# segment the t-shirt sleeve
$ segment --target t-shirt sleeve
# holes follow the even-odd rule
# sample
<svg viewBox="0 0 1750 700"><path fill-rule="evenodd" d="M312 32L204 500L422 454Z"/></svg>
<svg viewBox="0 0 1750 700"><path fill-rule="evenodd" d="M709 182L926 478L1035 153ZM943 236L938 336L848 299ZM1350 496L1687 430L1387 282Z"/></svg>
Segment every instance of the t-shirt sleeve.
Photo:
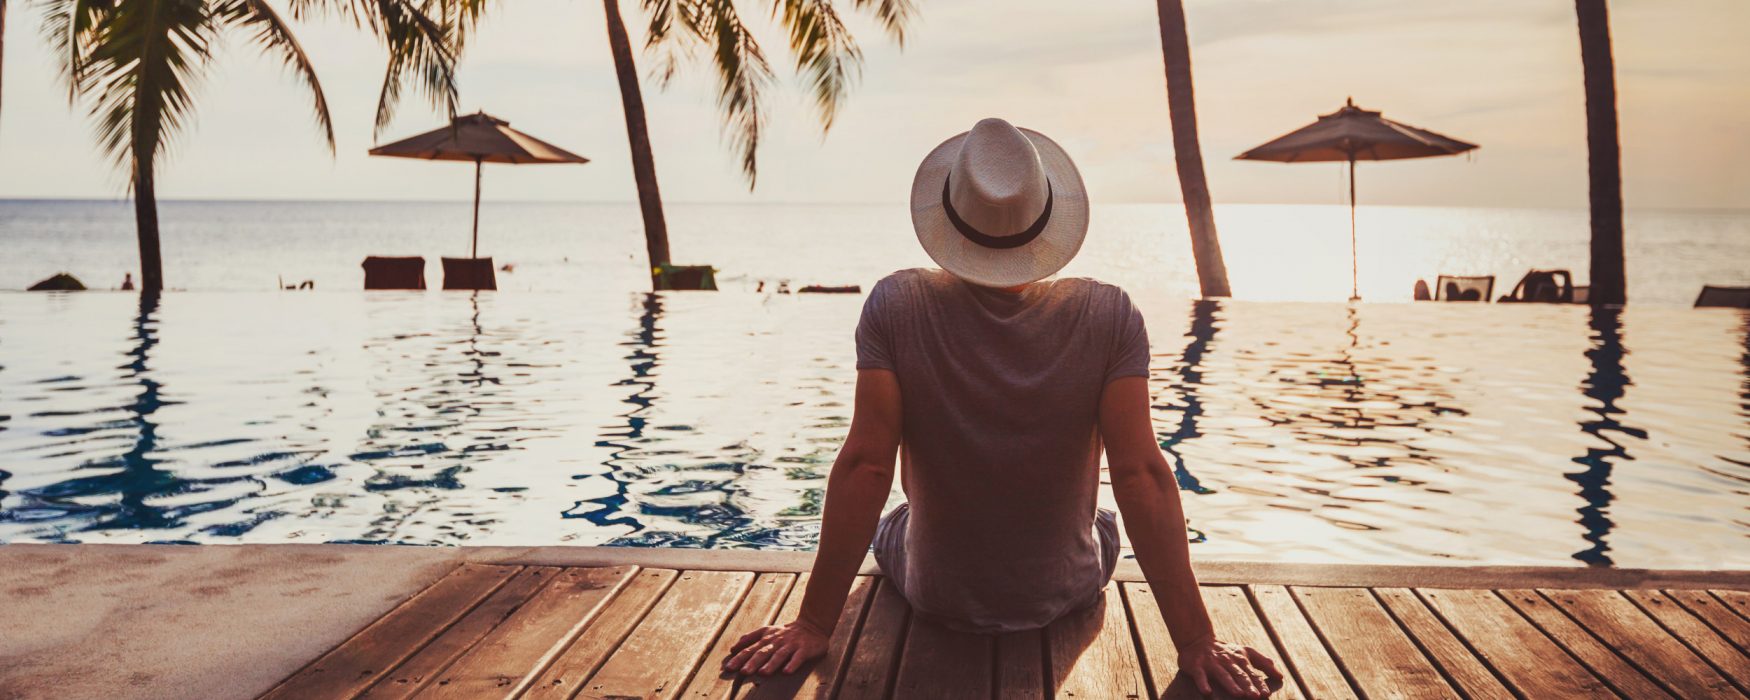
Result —
<svg viewBox="0 0 1750 700"><path fill-rule="evenodd" d="M887 320L891 300L891 280L883 279L874 286L865 301L855 334L857 358L856 365L857 370L872 369L894 370L891 340Z"/></svg>
<svg viewBox="0 0 1750 700"><path fill-rule="evenodd" d="M1113 314L1115 325L1114 342L1107 366L1105 379L1107 383L1123 377L1148 376L1149 372L1150 351L1147 331L1140 311L1131 301L1127 294L1120 289L1115 296Z"/></svg>

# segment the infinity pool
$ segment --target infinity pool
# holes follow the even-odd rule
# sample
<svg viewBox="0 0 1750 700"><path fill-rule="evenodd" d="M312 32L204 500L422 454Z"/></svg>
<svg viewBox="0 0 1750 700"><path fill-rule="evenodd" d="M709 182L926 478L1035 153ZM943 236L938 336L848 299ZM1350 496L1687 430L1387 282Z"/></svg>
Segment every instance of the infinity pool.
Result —
<svg viewBox="0 0 1750 700"><path fill-rule="evenodd" d="M126 294L0 294L0 542L369 542L423 544L610 545L804 549L814 546L826 474L850 420L854 357L850 338L862 297L764 295L742 288L715 294L172 293L154 304ZM1643 567L1750 567L1750 317L1738 312L1647 307L1618 312L1559 306L1235 303L1142 299L1154 342L1155 417L1161 445L1178 468L1198 557L1254 560L1397 563L1608 564Z"/></svg>

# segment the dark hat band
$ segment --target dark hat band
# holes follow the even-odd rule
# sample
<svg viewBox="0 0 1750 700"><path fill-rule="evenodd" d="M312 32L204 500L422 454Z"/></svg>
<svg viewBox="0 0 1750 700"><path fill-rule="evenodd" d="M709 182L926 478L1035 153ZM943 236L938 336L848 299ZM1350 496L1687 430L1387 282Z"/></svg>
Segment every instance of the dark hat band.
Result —
<svg viewBox="0 0 1750 700"><path fill-rule="evenodd" d="M1054 192L1048 177L1047 179L1048 198L1042 212L1033 224L1025 230L1017 234L1005 236L991 236L980 231L962 219L952 205L949 194L951 176L945 177L942 198L942 205L949 221L961 235L976 244L992 249L1007 249L1019 247L1030 243L1042 233L1049 221L1053 208Z"/></svg>

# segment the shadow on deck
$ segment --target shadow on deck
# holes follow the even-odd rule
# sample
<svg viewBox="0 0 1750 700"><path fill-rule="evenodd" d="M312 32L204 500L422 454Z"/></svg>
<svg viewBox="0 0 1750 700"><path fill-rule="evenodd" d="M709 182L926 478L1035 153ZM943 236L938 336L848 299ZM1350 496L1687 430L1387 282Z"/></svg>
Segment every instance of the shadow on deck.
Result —
<svg viewBox="0 0 1750 700"><path fill-rule="evenodd" d="M860 575L825 659L797 675L743 680L720 676L716 665L734 639L758 626L795 617L807 576L798 572L656 568L634 564L569 566L464 563L270 691L265 698L437 697L476 698L744 698L1199 697L1177 671L1174 651L1154 599L1130 567L1106 590L1103 604L1059 620L1045 630L999 636L959 634L911 615L908 605L875 575ZM1742 574L1571 569L1335 567L1272 567L1278 574L1229 585L1248 565L1214 566L1202 591L1220 637L1270 652L1290 675L1272 697L1664 698L1741 697L1750 690L1750 588Z"/></svg>

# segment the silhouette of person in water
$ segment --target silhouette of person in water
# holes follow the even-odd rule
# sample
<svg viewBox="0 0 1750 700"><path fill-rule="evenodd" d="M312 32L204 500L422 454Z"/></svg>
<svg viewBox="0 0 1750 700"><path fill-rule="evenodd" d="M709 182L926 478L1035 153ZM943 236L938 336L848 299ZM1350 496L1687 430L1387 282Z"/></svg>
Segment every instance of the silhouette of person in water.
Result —
<svg viewBox="0 0 1750 700"><path fill-rule="evenodd" d="M858 376L851 428L829 475L817 554L797 618L750 632L735 642L722 667L737 673L793 673L824 653L870 544L888 585L910 603L920 622L979 634L1041 629L1066 614L1103 605L1120 550L1117 514L1097 507L1102 451L1134 551L1174 642L1184 678L1206 695L1219 687L1234 697L1262 698L1279 685L1282 674L1264 653L1217 639L1190 564L1187 530L1173 469L1157 444L1148 391L1149 346L1142 316L1122 289L1086 278L1048 279L1075 256L1087 231L1088 203L1080 176L1068 155L1051 138L988 118L932 150L915 176L910 207L918 241L942 269L901 270L878 282L866 300L856 334ZM899 457L906 501L883 516Z"/></svg>
<svg viewBox="0 0 1750 700"><path fill-rule="evenodd" d="M135 289L135 285L132 279L131 273L124 273L124 280L121 285L120 289L124 291L130 291Z"/></svg>

